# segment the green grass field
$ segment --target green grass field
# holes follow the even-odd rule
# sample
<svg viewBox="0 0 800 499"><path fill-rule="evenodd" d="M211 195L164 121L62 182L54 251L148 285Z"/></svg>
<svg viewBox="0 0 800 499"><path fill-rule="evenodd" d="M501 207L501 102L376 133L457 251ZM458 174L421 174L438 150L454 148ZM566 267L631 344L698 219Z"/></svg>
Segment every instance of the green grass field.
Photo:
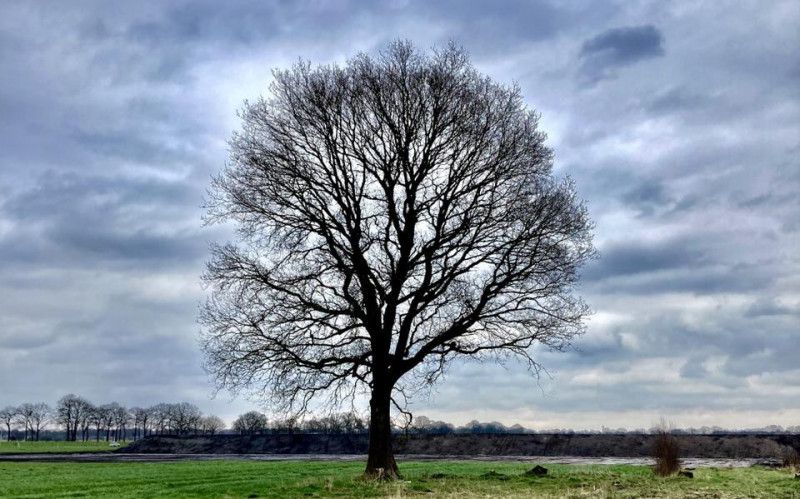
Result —
<svg viewBox="0 0 800 499"><path fill-rule="evenodd" d="M592 465L549 465L549 475L529 478L523 474L531 464L456 462L403 462L400 467L405 480L392 483L381 483L361 480L362 462L281 462L205 461L169 463L19 463L0 462L0 497L214 497L223 498L386 497L433 497L466 498L490 497L611 498L663 497L676 498L800 498L800 483L789 471L758 468L734 469L697 469L694 479L676 477L656 478L649 467Z"/></svg>
<svg viewBox="0 0 800 499"><path fill-rule="evenodd" d="M108 442L97 442L93 441L87 442L42 441L14 441L10 442L4 441L0 441L0 454L23 453L65 453L88 452L110 452L123 446L127 445L127 442L121 442L119 447L111 447Z"/></svg>

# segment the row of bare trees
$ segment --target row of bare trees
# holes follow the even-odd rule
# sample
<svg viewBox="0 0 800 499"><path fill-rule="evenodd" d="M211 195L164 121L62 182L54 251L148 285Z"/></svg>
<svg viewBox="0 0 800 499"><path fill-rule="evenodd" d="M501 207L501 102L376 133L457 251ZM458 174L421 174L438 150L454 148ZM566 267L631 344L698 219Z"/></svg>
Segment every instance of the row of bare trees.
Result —
<svg viewBox="0 0 800 499"><path fill-rule="evenodd" d="M52 408L46 403L24 403L17 407L8 406L0 411L0 422L4 425L7 432L8 438L10 438L12 427L22 429L24 440L39 440L40 433L41 429L45 428L52 420L53 412Z"/></svg>
<svg viewBox="0 0 800 499"><path fill-rule="evenodd" d="M257 411L250 411L240 415L233 423L232 429L241 435L251 435L267 433L311 433L334 434L347 434L366 433L369 426L369 421L361 418L358 414L351 412L333 414L317 418L312 418L301 421L296 418L282 419L271 421L264 414Z"/></svg>
<svg viewBox="0 0 800 499"><path fill-rule="evenodd" d="M19 430L25 440L39 440L40 431L52 425L62 428L68 441L87 441L93 438L97 440L114 441L141 438L155 433L160 434L185 435L193 434L202 435L212 435L225 427L224 421L215 415L204 415L197 406L187 402L173 403L161 403L148 407L137 407L127 408L115 402L100 405L96 405L83 397L72 394L68 394L60 399L54 408L45 403L25 403L17 407L8 406L0 411L0 422L5 427L7 440L12 439L12 430Z"/></svg>
<svg viewBox="0 0 800 499"><path fill-rule="evenodd" d="M269 420L265 414L257 411L250 411L239 416L233 423L231 430L243 435L287 433L346 434L367 433L369 428L369 417L364 418L355 412L336 413L320 417L313 417L302 420L295 418ZM511 435L544 433L542 434L647 435L658 435L663 432L660 423L648 429L642 428L628 429L623 427L582 430L566 429L552 429L536 430L517 424L509 426L497 421L487 422L472 420L461 426L420 415L415 417L405 426L392 425L392 433L421 434L506 434ZM739 429L727 429L719 427L685 428L670 428L669 433L674 435L755 434L800 434L800 426L780 426L772 425L759 428Z"/></svg>

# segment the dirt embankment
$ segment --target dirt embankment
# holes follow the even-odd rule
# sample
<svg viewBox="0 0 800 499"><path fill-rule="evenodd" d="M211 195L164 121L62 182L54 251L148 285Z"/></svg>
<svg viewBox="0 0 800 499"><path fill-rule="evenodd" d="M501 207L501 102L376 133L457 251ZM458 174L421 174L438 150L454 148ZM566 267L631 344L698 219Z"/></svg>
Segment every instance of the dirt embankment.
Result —
<svg viewBox="0 0 800 499"><path fill-rule="evenodd" d="M412 455L417 454L465 456L575 456L598 457L649 457L652 440L651 435L593 435L531 434L509 435L471 434L467 435L411 435L407 438L396 436L394 440L395 453ZM148 437L118 451L128 453L198 454L366 454L368 447L368 435L342 435L299 434L295 435L260 435L254 436L220 435L209 437L189 437L183 438L160 436ZM713 458L781 458L793 449L800 451L800 435L685 435L679 437L682 457Z"/></svg>

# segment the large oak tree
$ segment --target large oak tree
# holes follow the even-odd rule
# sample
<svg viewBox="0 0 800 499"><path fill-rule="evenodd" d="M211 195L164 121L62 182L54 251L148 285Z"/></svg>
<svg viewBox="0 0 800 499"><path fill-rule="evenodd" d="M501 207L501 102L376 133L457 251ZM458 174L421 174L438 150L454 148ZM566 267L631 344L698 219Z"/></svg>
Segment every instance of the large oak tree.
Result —
<svg viewBox="0 0 800 499"><path fill-rule="evenodd" d="M366 473L394 478L398 473L391 447L392 402L403 408L403 394L436 383L449 361L461 355L474 358L520 356L538 373L533 346L563 349L582 329L588 308L574 292L580 266L594 254L589 218L570 181L553 177L552 154L538 125L538 114L525 106L518 86L503 86L476 72L464 50L452 45L426 54L406 42L394 42L378 56L359 55L343 65L313 67L304 61L287 70L276 70L268 96L245 104L241 116L243 129L231 139L231 159L210 188L209 221L235 221L239 242L214 246L205 278L212 292L201 314L207 368L221 388L253 390L290 408L303 410L313 398L335 404L364 389L370 394L370 447Z"/></svg>

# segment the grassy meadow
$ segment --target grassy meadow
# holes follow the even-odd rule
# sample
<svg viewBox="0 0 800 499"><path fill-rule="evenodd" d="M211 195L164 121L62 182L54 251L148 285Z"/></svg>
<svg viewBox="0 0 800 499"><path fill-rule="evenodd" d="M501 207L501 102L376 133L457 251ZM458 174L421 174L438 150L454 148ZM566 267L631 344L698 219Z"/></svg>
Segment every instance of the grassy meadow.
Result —
<svg viewBox="0 0 800 499"><path fill-rule="evenodd" d="M120 442L120 447L111 447L108 442L103 441L97 442L93 441L83 442L49 441L0 441L0 454L35 453L67 453L90 452L109 452L122 447L128 444L127 442Z"/></svg>
<svg viewBox="0 0 800 499"><path fill-rule="evenodd" d="M86 463L0 462L0 497L203 497L226 498L382 497L513 498L636 498L641 497L700 498L800 498L800 483L790 471L759 468L717 469L696 469L694 479L678 477L656 478L650 467L595 465L548 465L549 474L545 476L526 476L524 472L534 466L528 463L446 462L401 462L402 482L382 483L360 479L363 462L268 462L219 460L209 461L158 463Z"/></svg>

